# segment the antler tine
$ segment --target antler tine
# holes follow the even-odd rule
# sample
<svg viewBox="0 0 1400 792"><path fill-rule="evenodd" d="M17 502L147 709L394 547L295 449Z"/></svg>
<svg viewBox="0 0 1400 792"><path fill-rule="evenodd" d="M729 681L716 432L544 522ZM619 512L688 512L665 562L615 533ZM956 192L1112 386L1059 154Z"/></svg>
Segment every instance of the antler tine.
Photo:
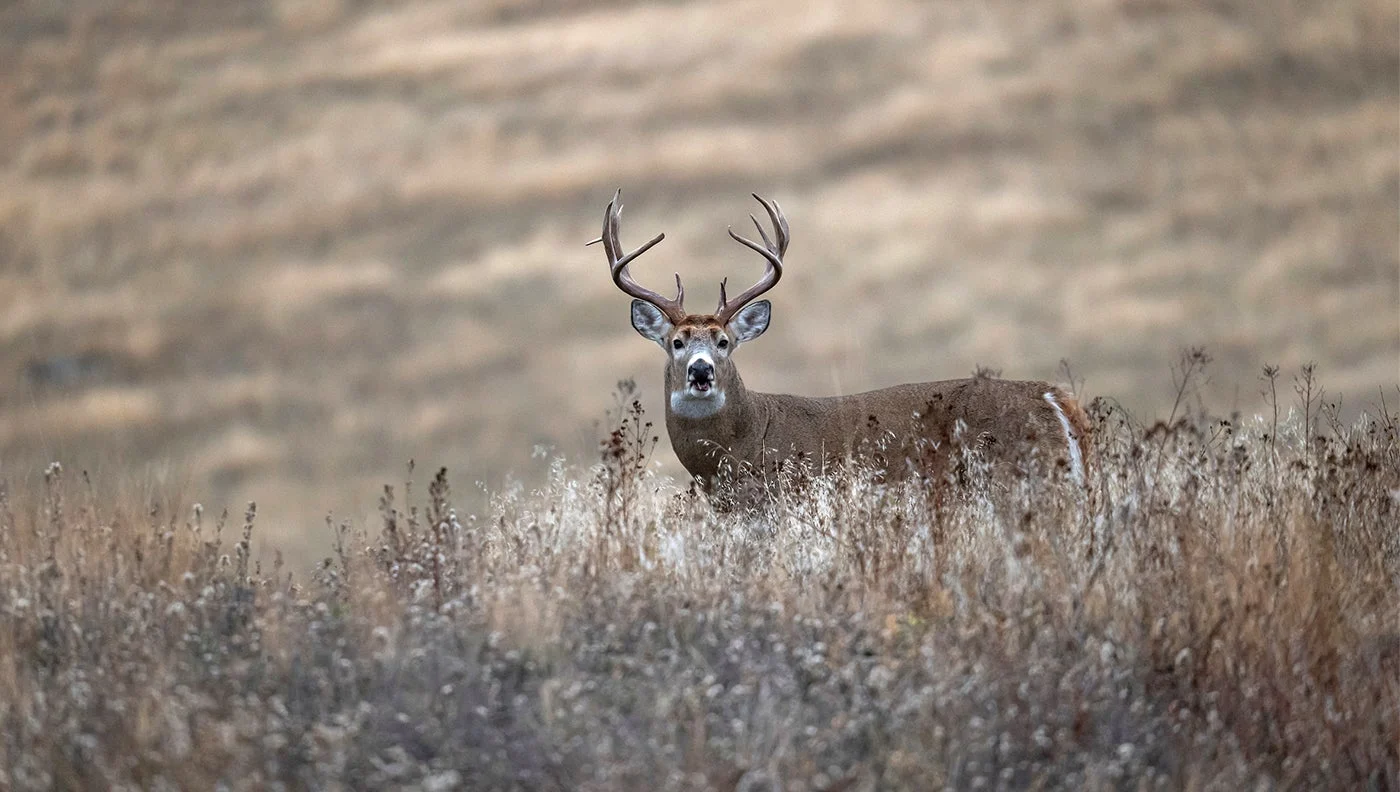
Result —
<svg viewBox="0 0 1400 792"><path fill-rule="evenodd" d="M762 226L753 214L750 214L749 216L760 236L764 244L764 247L768 249L773 249L774 247L773 241L769 238Z"/></svg>
<svg viewBox="0 0 1400 792"><path fill-rule="evenodd" d="M785 255L790 239L790 230L788 221L775 200L771 204L758 198L764 205L769 214L770 218L775 224L778 238L779 255ZM755 193L755 198L759 197Z"/></svg>
<svg viewBox="0 0 1400 792"><path fill-rule="evenodd" d="M777 238L777 249L779 256L785 254L790 238L790 231L787 219L781 210L776 201L769 201L756 194L751 194L765 209L775 229L775 234ZM750 218L754 223L767 246L772 247L772 243L768 238L759 222L751 213Z"/></svg>
<svg viewBox="0 0 1400 792"><path fill-rule="evenodd" d="M664 239L663 232L630 253L623 254L619 236L620 215L622 209L620 188L607 206L601 237L587 244L602 243L609 262L611 275L615 284L624 293L652 304L660 310L675 324L686 316L682 306L684 293L679 274L676 274L677 294L673 300L668 300L657 293L639 285L631 276L627 268L631 262Z"/></svg>
<svg viewBox="0 0 1400 792"><path fill-rule="evenodd" d="M774 228L775 239L771 239L757 219L751 214L751 218L763 241L762 245L738 235L730 228L728 232L730 237L763 256L768 261L768 269L756 284L731 301L727 298L725 281L721 283L720 305L717 314L721 320L726 322L745 305L777 284L783 273L783 258L791 236L787 221L776 201L770 202L757 195L753 194L767 212Z"/></svg>

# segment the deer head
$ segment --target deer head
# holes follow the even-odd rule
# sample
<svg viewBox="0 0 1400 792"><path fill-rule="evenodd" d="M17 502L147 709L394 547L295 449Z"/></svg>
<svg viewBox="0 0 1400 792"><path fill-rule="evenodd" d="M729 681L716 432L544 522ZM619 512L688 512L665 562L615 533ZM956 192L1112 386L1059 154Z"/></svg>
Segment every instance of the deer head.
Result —
<svg viewBox="0 0 1400 792"><path fill-rule="evenodd" d="M778 283L783 271L783 257L789 242L789 225L777 204L753 195L765 209L773 225L775 238L771 240L758 219L750 215L762 240L762 245L728 231L732 238L766 258L768 268L758 282L732 300L728 299L725 280L721 282L719 306L714 314L689 314L683 309L684 289L677 272L675 299L668 299L635 283L628 270L629 263L665 238L662 233L632 252L624 254L617 234L621 212L620 189L606 208L602 237L587 244L602 243L608 259L612 277L619 289L634 298L631 307L631 323L640 335L657 343L667 354L666 382L672 413L684 418L704 418L716 414L725 406L727 394L743 387L731 357L740 345L757 338L768 328L772 304L767 300L753 301Z"/></svg>

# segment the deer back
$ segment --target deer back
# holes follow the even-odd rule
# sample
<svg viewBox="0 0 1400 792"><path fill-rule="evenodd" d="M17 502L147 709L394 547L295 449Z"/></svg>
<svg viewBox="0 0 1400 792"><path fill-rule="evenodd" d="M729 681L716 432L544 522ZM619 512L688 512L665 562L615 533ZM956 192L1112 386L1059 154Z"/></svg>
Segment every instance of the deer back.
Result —
<svg viewBox="0 0 1400 792"><path fill-rule="evenodd" d="M809 398L784 394L744 393L725 420L689 421L668 415L668 429L676 453L691 474L706 479L717 476L725 465L774 472L787 460L797 460L822 467L858 457L898 474L910 468L909 461L930 474L940 473L955 449L971 446L997 463L1008 464L1034 457L1043 465L1060 465L1082 478L1089 422L1076 402L1055 385L1036 381L1014 381L977 377L964 379L908 384L847 396Z"/></svg>

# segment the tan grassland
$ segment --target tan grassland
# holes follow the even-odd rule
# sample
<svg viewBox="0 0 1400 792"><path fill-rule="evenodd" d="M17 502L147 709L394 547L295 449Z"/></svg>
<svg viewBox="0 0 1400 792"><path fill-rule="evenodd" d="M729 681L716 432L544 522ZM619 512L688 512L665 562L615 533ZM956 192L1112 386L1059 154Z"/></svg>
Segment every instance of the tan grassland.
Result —
<svg viewBox="0 0 1400 792"><path fill-rule="evenodd" d="M882 487L860 477L771 480L774 504L758 512L719 514L648 464L655 447L638 408L625 408L595 467L556 465L540 488L498 490L485 512L458 509L446 476L384 493L378 526L335 526L333 556L310 576L255 557L256 515L228 519L142 493L105 498L77 473L52 466L36 488L0 495L0 782L4 790L216 789L888 791L945 789L1186 790L1387 790L1400 786L1400 431L1393 413L1342 426L1333 407L1312 401L1306 382L1291 416L1240 423L1195 414L1146 427L1099 403L1090 502L1032 475L1009 491L988 493L974 456L959 481ZM1189 394L1203 358L1193 357L1177 373Z"/></svg>
<svg viewBox="0 0 1400 792"><path fill-rule="evenodd" d="M81 0L0 4L0 476L32 488L48 461L160 489L182 487L211 504L261 503L263 534L299 556L323 547L322 516L373 514L372 494L411 458L496 486L507 473L542 482L536 447L580 458L616 380L634 376L653 415L659 411L659 360L627 327L626 300L609 285L598 250L586 249L614 187L626 188L625 240L669 234L636 273L661 286L678 269L706 309L722 276L751 279L759 264L722 232L745 219L751 190L779 198L794 223L789 273L776 293L774 330L741 354L751 386L818 394L965 375L981 364L1016 377L1053 378L1066 357L1091 395L1111 396L1144 416L1165 411L1170 361L1187 344L1206 344L1218 359L1204 396L1225 411L1257 412L1259 366L1315 361L1351 416L1400 379L1400 17L1394 1L1072 0L966 2L686 0L663 2ZM677 473L664 441L657 460Z"/></svg>

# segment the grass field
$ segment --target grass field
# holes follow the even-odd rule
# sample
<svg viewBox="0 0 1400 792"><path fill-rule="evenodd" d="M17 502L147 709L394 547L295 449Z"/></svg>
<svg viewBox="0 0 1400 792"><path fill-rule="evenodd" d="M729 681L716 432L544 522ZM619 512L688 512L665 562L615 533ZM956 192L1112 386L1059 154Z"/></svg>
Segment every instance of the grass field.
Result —
<svg viewBox="0 0 1400 792"><path fill-rule="evenodd" d="M49 461L131 489L179 490L212 504L261 503L263 533L302 563L324 552L323 516L372 517L374 492L412 460L449 467L461 482L544 481L546 454L587 455L613 383L632 376L657 414L660 360L627 326L626 301L608 282L592 238L614 187L626 188L625 241L669 234L636 273L659 286L681 270L696 304L708 308L720 277L752 279L758 263L722 233L751 209L750 190L779 198L794 223L789 274L775 293L774 329L740 361L751 386L817 395L964 375L983 364L1012 377L1054 378L1067 357L1089 396L1111 396L1144 416L1166 411L1170 362L1180 347L1204 343L1218 359L1204 396L1223 411L1257 412L1259 367L1316 362L1351 417L1400 377L1400 12L1391 0L1327 2L780 2L446 2L88 0L0 5L0 477L31 489ZM664 442L657 460L678 473Z"/></svg>
<svg viewBox="0 0 1400 792"><path fill-rule="evenodd" d="M970 484L936 497L937 486L876 486L860 477L774 483L770 508L721 516L647 463L653 448L638 407L618 410L619 431L594 467L556 465L541 487L494 492L487 512L458 510L444 474L383 492L378 527L330 525L334 554L311 575L290 575L278 560L256 561L256 515L219 517L187 504L99 499L79 474L52 466L41 487L0 497L0 788L11 789L831 790L1024 789L1394 789L1400 780L1400 430L1392 413L1345 426L1304 378L1296 402L1281 381L1281 417L1239 423L1194 412L1144 427L1120 409L1097 403L1090 501L1031 476L997 498ZM1200 366L1187 364L1184 393L1194 389Z"/></svg>
<svg viewBox="0 0 1400 792"><path fill-rule="evenodd" d="M523 790L1400 789L1400 9L1392 0L817 1L81 0L0 4L0 789L519 789ZM592 239L616 187L626 190L625 243L668 234L634 273L656 287L682 272L694 307L709 308L720 277L749 282L759 263L722 233L750 210L749 191L777 197L794 225L771 331L738 359L749 386L817 395L999 369L1006 377L1069 380L1093 411L1095 460L1087 500L1030 476L997 493L978 483L881 486L861 476L772 481L772 502L753 512L715 513L683 483L660 424L660 355L634 334Z"/></svg>

